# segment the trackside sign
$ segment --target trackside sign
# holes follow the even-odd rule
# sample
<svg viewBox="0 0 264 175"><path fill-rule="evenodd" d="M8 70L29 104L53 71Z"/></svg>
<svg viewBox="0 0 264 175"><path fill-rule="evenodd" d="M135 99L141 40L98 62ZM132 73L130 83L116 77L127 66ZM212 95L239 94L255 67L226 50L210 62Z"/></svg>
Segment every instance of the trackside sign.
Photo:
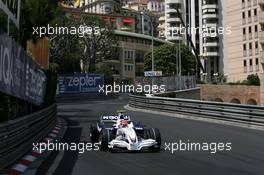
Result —
<svg viewBox="0 0 264 175"><path fill-rule="evenodd" d="M104 83L104 76L100 74L79 73L78 73L74 74L62 75L60 75L58 81L59 93L77 93L94 92L98 92L99 88L99 84L101 87Z"/></svg>
<svg viewBox="0 0 264 175"><path fill-rule="evenodd" d="M43 102L45 92L46 82L46 77L44 72L40 68L26 53L19 44L14 41L8 36L4 33L0 33L0 91L4 93L18 98L27 101L36 105L41 105Z"/></svg>

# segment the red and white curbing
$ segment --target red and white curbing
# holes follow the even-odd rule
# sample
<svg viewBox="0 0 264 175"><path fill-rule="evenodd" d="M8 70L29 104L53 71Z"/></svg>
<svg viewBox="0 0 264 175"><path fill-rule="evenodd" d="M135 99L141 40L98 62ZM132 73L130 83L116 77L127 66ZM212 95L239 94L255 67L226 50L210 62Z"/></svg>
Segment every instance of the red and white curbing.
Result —
<svg viewBox="0 0 264 175"><path fill-rule="evenodd" d="M7 175L21 175L24 173L31 163L35 161L43 152L41 153L37 150L32 149L32 151L28 154L24 156L20 159L17 162L17 163L10 168ZM53 141L57 136L63 126L65 126L65 123L60 119L58 119L58 121L56 125L51 131L48 135L48 136L45 137L42 142Z"/></svg>

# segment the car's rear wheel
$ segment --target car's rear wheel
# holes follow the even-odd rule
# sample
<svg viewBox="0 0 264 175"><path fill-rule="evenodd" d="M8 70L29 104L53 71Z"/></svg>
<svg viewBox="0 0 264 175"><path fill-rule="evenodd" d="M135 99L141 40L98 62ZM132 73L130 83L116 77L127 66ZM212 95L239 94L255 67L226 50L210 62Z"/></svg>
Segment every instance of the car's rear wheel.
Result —
<svg viewBox="0 0 264 175"><path fill-rule="evenodd" d="M97 130L97 126L92 124L90 126L90 135L91 143L98 143L99 141L99 131Z"/></svg>

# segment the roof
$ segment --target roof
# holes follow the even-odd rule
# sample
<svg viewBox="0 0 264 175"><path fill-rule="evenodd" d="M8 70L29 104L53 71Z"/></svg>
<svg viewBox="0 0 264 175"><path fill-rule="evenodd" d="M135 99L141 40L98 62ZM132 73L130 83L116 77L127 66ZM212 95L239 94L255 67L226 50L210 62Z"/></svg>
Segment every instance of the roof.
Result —
<svg viewBox="0 0 264 175"><path fill-rule="evenodd" d="M152 36L141 34L137 33L129 32L118 30L114 30L114 34L119 35L133 37L142 39L151 40L152 38ZM167 44L173 44L173 43L168 41L157 38L154 37L154 41L157 42Z"/></svg>

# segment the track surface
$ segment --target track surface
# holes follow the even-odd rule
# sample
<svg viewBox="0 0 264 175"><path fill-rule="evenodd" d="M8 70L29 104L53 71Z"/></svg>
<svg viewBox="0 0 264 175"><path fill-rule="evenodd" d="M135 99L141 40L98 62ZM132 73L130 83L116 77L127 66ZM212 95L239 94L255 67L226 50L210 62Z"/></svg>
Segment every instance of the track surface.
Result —
<svg viewBox="0 0 264 175"><path fill-rule="evenodd" d="M51 165L55 168L53 174L58 175L85 175L89 174L98 175L114 175L118 174L135 175L230 175L260 175L264 174L264 132L234 127L182 119L144 113L127 111L131 115L133 120L140 121L144 124L151 127L158 127L161 131L163 142L179 142L179 140L195 142L232 142L232 150L228 152L219 152L215 154L199 151L184 152L178 151L173 154L164 150L159 153L115 153L95 151L88 151L82 154L78 154L78 152L68 151L63 152L62 157L59 162L55 160L56 154L53 154L43 165L38 174L45 174ZM69 127L62 142L90 142L89 137L89 125L97 121L98 117L103 114L115 114L116 110L122 108L127 102L124 100L112 99L103 101L92 101L68 103L58 105L60 116L67 120Z"/></svg>

